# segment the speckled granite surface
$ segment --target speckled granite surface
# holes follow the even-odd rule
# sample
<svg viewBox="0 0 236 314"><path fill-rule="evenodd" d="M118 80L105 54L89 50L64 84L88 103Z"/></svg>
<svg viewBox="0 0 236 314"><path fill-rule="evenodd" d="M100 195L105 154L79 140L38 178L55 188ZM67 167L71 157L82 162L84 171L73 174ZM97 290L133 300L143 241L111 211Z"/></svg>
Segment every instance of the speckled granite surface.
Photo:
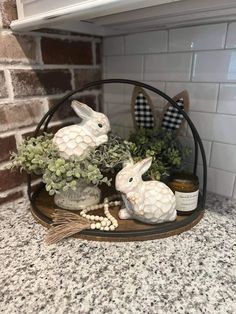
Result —
<svg viewBox="0 0 236 314"><path fill-rule="evenodd" d="M190 231L171 238L147 242L131 243L112 243L90 242L71 238L57 245L46 247L43 242L46 231L43 227L35 223L31 215L27 210L28 202L24 201L6 205L0 209L0 222L1 226L0 241L0 313L48 313L76 313L80 314L89 313L95 314L138 313L170 314L175 313L218 313L223 314L236 312L236 202L210 194L208 198L207 206L208 210L203 220Z"/></svg>

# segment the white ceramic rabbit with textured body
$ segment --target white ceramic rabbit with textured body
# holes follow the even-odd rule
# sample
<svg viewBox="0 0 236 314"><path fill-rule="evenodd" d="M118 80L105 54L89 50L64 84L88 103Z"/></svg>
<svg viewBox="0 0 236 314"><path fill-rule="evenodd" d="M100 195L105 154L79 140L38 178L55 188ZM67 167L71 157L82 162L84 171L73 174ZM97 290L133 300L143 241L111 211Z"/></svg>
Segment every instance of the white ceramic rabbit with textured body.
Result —
<svg viewBox="0 0 236 314"><path fill-rule="evenodd" d="M77 125L73 125L62 128L54 135L53 141L57 146L59 148L60 154L63 158L68 158L73 155L80 156L85 156L89 152L91 148L96 147L106 142L107 142L108 138L107 134L110 130L110 124L108 118L104 114L95 111L85 104L78 102L80 101L73 100L71 105L74 110L78 116L82 118L82 122Z"/></svg>
<svg viewBox="0 0 236 314"><path fill-rule="evenodd" d="M149 168L152 162L152 158L147 158L135 164L127 164L117 175L115 181L116 189L122 193L123 198L126 208L120 210L119 215L120 219L129 219L131 218L139 220L146 223L153 224L176 220L177 215L176 208L176 203L175 196L169 187L163 183L158 181L143 181L142 176Z"/></svg>

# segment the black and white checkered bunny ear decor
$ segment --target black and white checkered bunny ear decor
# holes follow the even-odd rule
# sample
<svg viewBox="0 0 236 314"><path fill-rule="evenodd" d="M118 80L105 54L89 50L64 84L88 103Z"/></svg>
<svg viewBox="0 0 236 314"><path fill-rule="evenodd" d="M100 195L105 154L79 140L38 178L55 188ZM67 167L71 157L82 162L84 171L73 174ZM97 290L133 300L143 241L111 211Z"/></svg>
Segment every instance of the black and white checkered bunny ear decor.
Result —
<svg viewBox="0 0 236 314"><path fill-rule="evenodd" d="M165 106L163 113L163 115L161 123L161 127L164 129L171 131L175 131L178 133L180 132L184 125L185 120L182 114L174 107L169 103ZM189 109L189 96L187 91L183 91L176 96L172 98L182 110L183 110L187 113Z"/></svg>
<svg viewBox="0 0 236 314"><path fill-rule="evenodd" d="M156 122L153 107L152 101L151 100L147 93L141 88L136 86L134 89L132 97L131 110L132 111L134 124L136 128L140 128L151 129L155 127L156 126Z"/></svg>
<svg viewBox="0 0 236 314"><path fill-rule="evenodd" d="M154 111L153 103L146 91L140 87L136 86L133 91L132 99L131 104L131 109L135 128L139 128L152 129L155 127L160 127L169 131L175 131L178 135L180 132L184 126L185 120L182 114L174 107L169 103L166 104L162 113ZM184 90L172 98L176 103L179 107L187 113L189 109L189 98L188 91Z"/></svg>

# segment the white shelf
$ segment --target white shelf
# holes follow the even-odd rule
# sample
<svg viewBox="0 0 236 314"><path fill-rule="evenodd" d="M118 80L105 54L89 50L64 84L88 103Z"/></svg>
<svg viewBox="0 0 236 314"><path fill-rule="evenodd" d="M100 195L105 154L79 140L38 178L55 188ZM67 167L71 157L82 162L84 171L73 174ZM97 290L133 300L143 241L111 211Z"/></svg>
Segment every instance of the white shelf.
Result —
<svg viewBox="0 0 236 314"><path fill-rule="evenodd" d="M236 0L56 0L52 1L44 0L17 0L18 20L11 22L11 28L16 31L28 31L43 28L53 28L79 32L87 34L105 36L131 33L141 31L174 27L224 21L236 20Z"/></svg>

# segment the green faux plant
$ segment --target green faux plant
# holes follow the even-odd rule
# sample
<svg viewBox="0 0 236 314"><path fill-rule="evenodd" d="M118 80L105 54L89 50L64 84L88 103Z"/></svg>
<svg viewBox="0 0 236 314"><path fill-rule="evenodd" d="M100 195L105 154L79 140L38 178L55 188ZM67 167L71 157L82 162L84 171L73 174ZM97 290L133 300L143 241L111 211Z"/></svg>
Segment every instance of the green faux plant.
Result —
<svg viewBox="0 0 236 314"><path fill-rule="evenodd" d="M42 175L43 181L46 185L46 190L52 195L58 192L67 190L70 188L76 191L76 187L78 179L82 179L88 183L92 183L98 185L103 183L110 184L110 181L105 174L122 164L122 162L130 157L129 144L117 136L110 134L109 137L108 142L103 144L91 151L85 159L73 156L68 159L65 159L61 157L57 148L52 141L53 134L45 134L36 138L32 137L27 139L19 146L17 153L12 153L11 157L12 163L11 168L20 168L30 174Z"/></svg>
<svg viewBox="0 0 236 314"><path fill-rule="evenodd" d="M154 180L158 180L163 179L170 174L171 171L174 170L181 169L183 162L183 158L190 153L190 149L187 147L183 147L183 146L178 139L175 132L165 130L160 128L150 129L143 129L141 128L131 134L130 139L130 144L129 148L133 159L136 161L143 159L147 157L152 157L152 164L148 172L147 171L147 176Z"/></svg>
<svg viewBox="0 0 236 314"><path fill-rule="evenodd" d="M122 140L120 137L110 134L107 142L92 150L85 159L74 156L67 159L61 157L56 146L52 141L53 135L45 133L44 135L28 138L18 147L17 153L12 153L11 158L12 161L11 168L20 168L21 171L25 171L30 174L41 175L46 186L46 190L52 195L61 191L66 191L70 188L76 190L77 181L81 179L87 182L97 185L104 183L109 185L110 181L107 174L119 169L124 161L129 160L131 155L135 162L150 156L153 160L152 165L147 174L148 177L157 180L163 179L165 176L169 175L170 171L181 168L183 162L183 158L189 151L188 147L183 147L177 138L174 132L169 132L162 129L140 129L131 134L129 142Z"/></svg>

